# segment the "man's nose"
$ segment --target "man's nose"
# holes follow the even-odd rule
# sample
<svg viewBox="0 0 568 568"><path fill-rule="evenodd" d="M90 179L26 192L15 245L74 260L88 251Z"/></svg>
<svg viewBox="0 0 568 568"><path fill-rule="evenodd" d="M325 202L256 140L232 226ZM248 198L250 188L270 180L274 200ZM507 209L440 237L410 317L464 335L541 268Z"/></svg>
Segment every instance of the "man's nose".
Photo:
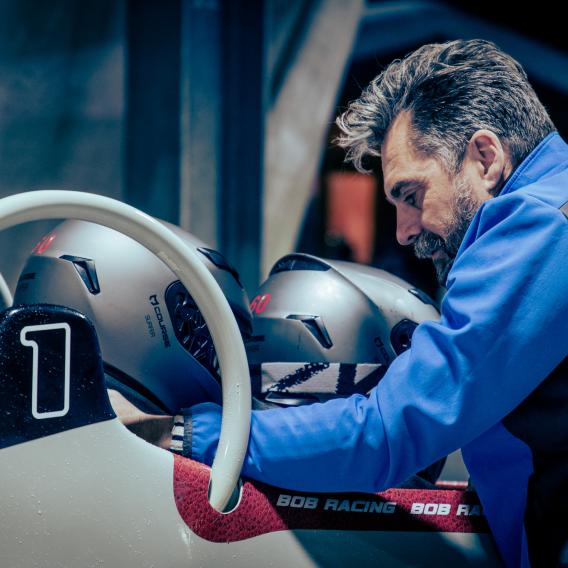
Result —
<svg viewBox="0 0 568 568"><path fill-rule="evenodd" d="M418 211L414 212L406 211L402 211L399 207L397 210L397 230L396 232L397 240L401 245L406 246L412 244L420 234L422 229L420 221L420 215Z"/></svg>

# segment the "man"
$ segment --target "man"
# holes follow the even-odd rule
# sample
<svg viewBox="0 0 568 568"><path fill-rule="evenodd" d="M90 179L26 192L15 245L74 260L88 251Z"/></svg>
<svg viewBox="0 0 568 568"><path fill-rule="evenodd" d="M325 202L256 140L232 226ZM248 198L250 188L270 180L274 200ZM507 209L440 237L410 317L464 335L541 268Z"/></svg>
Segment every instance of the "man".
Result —
<svg viewBox="0 0 568 568"><path fill-rule="evenodd" d="M501 554L508 566L558 564L568 532L568 524L559 520L568 507L568 177L568 149L527 80L520 65L489 41L460 41L426 45L385 69L337 121L342 132L340 143L360 170L365 157L381 156L386 196L397 208L397 238L402 245L413 245L418 256L432 258L440 281L447 286L440 322L424 322L415 330L411 349L397 357L378 386L366 397L360 395L305 407L253 412L250 442L242 474L285 488L310 491L380 491L395 484L461 446L473 482L479 494ZM210 464L214 456L220 428L221 409L212 403L194 406L185 418L184 454Z"/></svg>

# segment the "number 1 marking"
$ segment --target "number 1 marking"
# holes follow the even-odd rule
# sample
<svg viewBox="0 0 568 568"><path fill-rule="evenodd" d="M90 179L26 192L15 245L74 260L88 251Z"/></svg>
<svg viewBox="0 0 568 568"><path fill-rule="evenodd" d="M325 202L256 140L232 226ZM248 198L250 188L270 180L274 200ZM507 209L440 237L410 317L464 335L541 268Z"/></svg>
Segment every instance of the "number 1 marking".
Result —
<svg viewBox="0 0 568 568"><path fill-rule="evenodd" d="M33 352L32 383L32 414L35 419L45 419L65 416L69 412L70 392L70 354L71 332L69 324L65 323L56 323L54 324L46 324L25 326L20 333L20 340L22 345L32 348ZM61 329L65 331L65 348L64 371L64 406L61 410L42 412L38 411L38 393L39 359L39 346L37 342L26 338L28 332L46 332Z"/></svg>

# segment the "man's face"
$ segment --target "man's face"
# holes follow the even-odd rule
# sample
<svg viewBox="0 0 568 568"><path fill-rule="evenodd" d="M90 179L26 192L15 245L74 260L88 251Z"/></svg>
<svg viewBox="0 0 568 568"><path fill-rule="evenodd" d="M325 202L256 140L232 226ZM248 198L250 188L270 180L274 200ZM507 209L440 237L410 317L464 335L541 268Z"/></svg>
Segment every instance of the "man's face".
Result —
<svg viewBox="0 0 568 568"><path fill-rule="evenodd" d="M388 201L395 205L397 212L397 241L403 245L413 245L416 255L420 258L432 258L440 284L445 285L446 278L466 231L478 208L489 195L478 190L470 178L462 172L458 177L451 179L435 158L423 158L417 155L411 145L409 133L411 124L409 113L402 113L395 120L386 137L381 149L385 193Z"/></svg>

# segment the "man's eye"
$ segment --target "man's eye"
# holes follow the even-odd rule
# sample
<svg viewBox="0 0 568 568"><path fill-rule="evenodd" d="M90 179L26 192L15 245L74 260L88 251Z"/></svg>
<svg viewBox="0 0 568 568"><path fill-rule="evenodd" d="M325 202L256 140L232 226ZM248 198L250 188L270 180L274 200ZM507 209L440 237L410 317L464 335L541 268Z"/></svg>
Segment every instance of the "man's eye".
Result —
<svg viewBox="0 0 568 568"><path fill-rule="evenodd" d="M407 195L404 200L405 202L406 203L412 206L416 206L416 193L414 192Z"/></svg>

